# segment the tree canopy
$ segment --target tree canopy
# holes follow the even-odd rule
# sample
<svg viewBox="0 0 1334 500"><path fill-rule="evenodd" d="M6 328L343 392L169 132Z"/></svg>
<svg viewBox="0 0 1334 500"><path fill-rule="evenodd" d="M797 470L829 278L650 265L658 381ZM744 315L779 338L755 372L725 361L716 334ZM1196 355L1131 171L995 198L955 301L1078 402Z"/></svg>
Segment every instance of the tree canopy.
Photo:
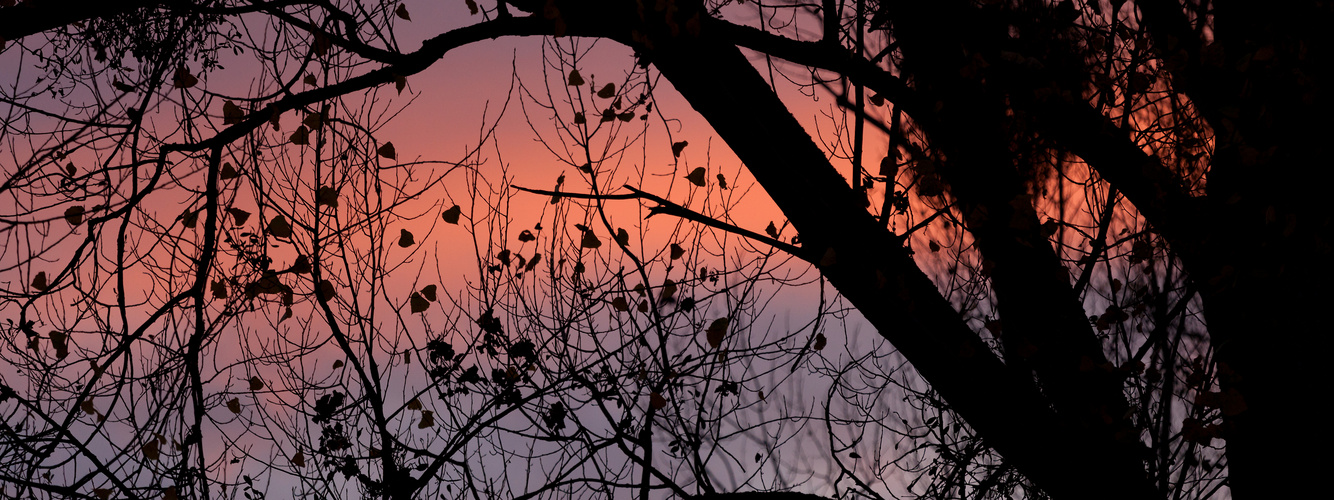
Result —
<svg viewBox="0 0 1334 500"><path fill-rule="evenodd" d="M0 353L0 492L22 498L388 497L891 498L1247 498L1292 496L1312 490L1322 470L1309 451L1326 449L1319 398L1328 382L1331 218L1317 174L1329 160L1334 4L1219 0L819 0L543 0L463 2L203 0L0 0L0 242L4 342ZM485 101L483 114L470 117L462 150L414 152L396 117L418 111L433 94L444 101ZM508 37L534 41L489 59L507 76L462 90L434 71L461 67L453 57ZM561 167L546 176L513 165L521 149ZM795 303L815 313L784 323Z"/></svg>

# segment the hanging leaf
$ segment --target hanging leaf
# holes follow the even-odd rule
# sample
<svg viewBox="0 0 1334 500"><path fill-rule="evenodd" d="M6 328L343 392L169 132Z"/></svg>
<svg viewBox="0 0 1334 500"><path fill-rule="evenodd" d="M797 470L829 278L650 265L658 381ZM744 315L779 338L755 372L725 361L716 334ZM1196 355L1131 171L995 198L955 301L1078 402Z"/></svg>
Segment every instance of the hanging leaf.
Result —
<svg viewBox="0 0 1334 500"><path fill-rule="evenodd" d="M688 144L687 140L673 143L671 148L673 153L674 157L679 157L684 149Z"/></svg>
<svg viewBox="0 0 1334 500"><path fill-rule="evenodd" d="M197 211L188 211L188 210L182 214L181 219L184 226L188 228L195 228L197 224L199 212Z"/></svg>
<svg viewBox="0 0 1334 500"><path fill-rule="evenodd" d="M677 291L677 285L672 279L666 279L660 293L659 301L669 301L673 299L675 294Z"/></svg>
<svg viewBox="0 0 1334 500"><path fill-rule="evenodd" d="M872 104L876 106L883 106L885 103L885 99L882 95L878 94L873 95L868 98Z"/></svg>
<svg viewBox="0 0 1334 500"><path fill-rule="evenodd" d="M576 112L573 119L573 123L577 125L580 124L585 124L587 120L585 114L582 112Z"/></svg>
<svg viewBox="0 0 1334 500"><path fill-rule="evenodd" d="M317 130L321 128L324 122L322 114L318 113L308 113L302 122L304 126L311 130Z"/></svg>
<svg viewBox="0 0 1334 500"><path fill-rule="evenodd" d="M457 204L442 213L442 218L444 222L457 225L459 222L461 214L461 207Z"/></svg>
<svg viewBox="0 0 1334 500"><path fill-rule="evenodd" d="M601 98L607 99L615 96L615 88L614 84L608 83L598 91L596 95Z"/></svg>
<svg viewBox="0 0 1334 500"><path fill-rule="evenodd" d="M655 391L650 393L650 407L655 410L659 410L665 408L667 404L666 399L662 395Z"/></svg>
<svg viewBox="0 0 1334 500"><path fill-rule="evenodd" d="M435 421L433 411L427 410L422 410L421 415L422 417L417 427L421 429L432 427L435 425Z"/></svg>
<svg viewBox="0 0 1334 500"><path fill-rule="evenodd" d="M697 167L685 177L689 182L700 187L705 187L705 169L702 167Z"/></svg>
<svg viewBox="0 0 1334 500"><path fill-rule="evenodd" d="M71 163L66 166L66 172L68 176L73 177L77 175L77 170L73 163Z"/></svg>
<svg viewBox="0 0 1334 500"><path fill-rule="evenodd" d="M224 164L220 172L220 180L228 180L236 178L240 176L238 171L234 167L231 163L225 163Z"/></svg>
<svg viewBox="0 0 1334 500"><path fill-rule="evenodd" d="M39 291L44 291L48 289L47 277L45 272L41 271L35 275L31 284L32 288Z"/></svg>
<svg viewBox="0 0 1334 500"><path fill-rule="evenodd" d="M466 4L468 7L471 15L476 15L479 11L478 4L473 0L465 0Z"/></svg>
<svg viewBox="0 0 1334 500"><path fill-rule="evenodd" d="M641 313L647 313L649 309L649 303L645 300L641 300L637 306L637 310Z"/></svg>
<svg viewBox="0 0 1334 500"><path fill-rule="evenodd" d="M77 226L82 223L85 210L84 206L70 206L64 213L64 217L67 223L68 223L72 226Z"/></svg>
<svg viewBox="0 0 1334 500"><path fill-rule="evenodd" d="M184 89L195 86L198 82L198 78L191 74L186 66L179 66L174 74L172 82L173 86L177 88Z"/></svg>
<svg viewBox="0 0 1334 500"><path fill-rule="evenodd" d="M317 80L314 75L308 73L303 79L303 84L310 86L317 86L318 84Z"/></svg>
<svg viewBox="0 0 1334 500"><path fill-rule="evenodd" d="M540 253L535 253L533 257L529 260L528 264L524 267L525 271L531 271L535 268L542 257Z"/></svg>
<svg viewBox="0 0 1334 500"><path fill-rule="evenodd" d="M241 122L244 115L244 113L241 108L231 101L226 101L223 106L223 111L224 125L233 125Z"/></svg>
<svg viewBox="0 0 1334 500"><path fill-rule="evenodd" d="M303 452L299 451L294 455L290 458L291 464L297 467L305 467L305 458Z"/></svg>
<svg viewBox="0 0 1334 500"><path fill-rule="evenodd" d="M228 410L235 414L241 414L241 407L240 402L238 398L232 398L226 402L226 406Z"/></svg>
<svg viewBox="0 0 1334 500"><path fill-rule="evenodd" d="M405 4L400 4L395 11L395 15L400 18L409 21L411 21L410 15L406 8Z"/></svg>
<svg viewBox="0 0 1334 500"><path fill-rule="evenodd" d="M433 302L437 300L437 289L436 285L432 284L425 287L421 290L421 294L428 300Z"/></svg>
<svg viewBox="0 0 1334 500"><path fill-rule="evenodd" d="M424 312L429 309L430 302L421 295L420 293L414 292L410 299L410 309L412 313L419 313Z"/></svg>
<svg viewBox="0 0 1334 500"><path fill-rule="evenodd" d="M407 403L407 408L411 410L420 410L424 407L418 398L414 398Z"/></svg>
<svg viewBox="0 0 1334 500"><path fill-rule="evenodd" d="M249 380L249 387L251 391L258 391L264 388L264 382L257 376L252 376Z"/></svg>
<svg viewBox="0 0 1334 500"><path fill-rule="evenodd" d="M338 199L338 193L334 188L325 186L318 188L316 195L316 205L326 205L332 207L337 208L339 204Z"/></svg>
<svg viewBox="0 0 1334 500"><path fill-rule="evenodd" d="M725 317L714 320L706 330L706 339L709 345L713 348L718 348L722 343L725 337L730 320L728 317Z"/></svg>
<svg viewBox="0 0 1334 500"><path fill-rule="evenodd" d="M582 86L585 82L579 73L577 69L572 69L569 75L568 80L568 86Z"/></svg>
<svg viewBox="0 0 1334 500"><path fill-rule="evenodd" d="M601 113L600 123L610 122L616 119L617 117L615 110L611 108L608 108Z"/></svg>
<svg viewBox="0 0 1334 500"><path fill-rule="evenodd" d="M228 297L228 292L225 283L217 280L213 280L210 286L210 290L214 298L223 299Z"/></svg>
<svg viewBox="0 0 1334 500"><path fill-rule="evenodd" d="M113 492L113 490L106 488L94 488L93 493L97 496L99 500L108 500Z"/></svg>
<svg viewBox="0 0 1334 500"><path fill-rule="evenodd" d="M377 154L382 157L390 159L397 159L397 154L394 146L392 142L387 142L380 146L377 150Z"/></svg>
<svg viewBox="0 0 1334 500"><path fill-rule="evenodd" d="M292 272L299 274L310 274L312 271L312 267L308 257L304 255L300 255L295 260L289 269Z"/></svg>
<svg viewBox="0 0 1334 500"><path fill-rule="evenodd" d="M623 228L618 228L618 230L615 238L618 243L622 246L628 246L629 242L630 236L627 231Z"/></svg>
<svg viewBox="0 0 1334 500"><path fill-rule="evenodd" d="M327 280L321 280L319 288L319 293L325 301L332 300L336 297L336 291L332 283Z"/></svg>
<svg viewBox="0 0 1334 500"><path fill-rule="evenodd" d="M342 367L345 365L343 361L339 360L333 361L332 368L337 369Z"/></svg>
<svg viewBox="0 0 1334 500"><path fill-rule="evenodd" d="M403 248L406 248L411 246L416 242L412 233L405 229L400 229L400 237L398 241L398 245Z"/></svg>
<svg viewBox="0 0 1334 500"><path fill-rule="evenodd" d="M170 486L163 489L163 495L162 500L179 500L178 492L176 486Z"/></svg>
<svg viewBox="0 0 1334 500"><path fill-rule="evenodd" d="M52 331L50 335L53 347L55 349L57 359L63 359L67 357L69 353L68 348L68 336L66 333L59 331Z"/></svg>
<svg viewBox="0 0 1334 500"><path fill-rule="evenodd" d="M289 141L293 144L298 145L309 145L309 129L303 125L297 128L289 137Z"/></svg>
<svg viewBox="0 0 1334 500"><path fill-rule="evenodd" d="M621 312L625 312L629 310L628 301L623 297L617 297L612 300L612 305L615 310Z"/></svg>
<svg viewBox="0 0 1334 500"><path fill-rule="evenodd" d="M83 412L88 415L93 415L97 413L97 411L93 400L89 399L81 402L80 407Z"/></svg>
<svg viewBox="0 0 1334 500"><path fill-rule="evenodd" d="M144 445L143 445L141 449L146 459L154 461L158 461L160 456L159 443L155 438Z"/></svg>
<svg viewBox="0 0 1334 500"><path fill-rule="evenodd" d="M245 224L251 214L248 212L240 209L230 208L226 210L228 214L232 216L237 227Z"/></svg>
<svg viewBox="0 0 1334 500"><path fill-rule="evenodd" d="M673 242L670 246L670 256L671 260L675 260L679 259L683 256L685 252L684 248L679 245Z"/></svg>
<svg viewBox="0 0 1334 500"><path fill-rule="evenodd" d="M635 115L634 115L633 111L627 111L616 115L616 118L624 122L629 122L633 119Z"/></svg>
<svg viewBox="0 0 1334 500"><path fill-rule="evenodd" d="M779 238L779 234L775 225L771 220L765 229L765 233L772 238L777 239Z"/></svg>
<svg viewBox="0 0 1334 500"><path fill-rule="evenodd" d="M407 82L406 77L400 75L394 74L393 78L395 85L396 91L399 95L405 89Z"/></svg>
<svg viewBox="0 0 1334 500"><path fill-rule="evenodd" d="M719 184L720 189L726 190L728 188L726 180L724 174L720 173L715 177L717 177Z"/></svg>
<svg viewBox="0 0 1334 500"><path fill-rule="evenodd" d="M290 238L292 234L292 228L283 215L279 215L271 219L267 229L268 233L279 238Z"/></svg>
<svg viewBox="0 0 1334 500"><path fill-rule="evenodd" d="M939 244L932 240L928 242L928 247L931 252L934 253L938 252L941 248Z"/></svg>
<svg viewBox="0 0 1334 500"><path fill-rule="evenodd" d="M600 247L602 243L591 230L584 231L581 243L581 247L584 248L595 249Z"/></svg>
<svg viewBox="0 0 1334 500"><path fill-rule="evenodd" d="M827 339L823 333L817 333L816 337L814 342L813 349L817 351L821 351L825 347L827 343Z"/></svg>
<svg viewBox="0 0 1334 500"><path fill-rule="evenodd" d="M518 241L522 242L526 242L533 241L537 238L528 230L523 230L518 237Z"/></svg>

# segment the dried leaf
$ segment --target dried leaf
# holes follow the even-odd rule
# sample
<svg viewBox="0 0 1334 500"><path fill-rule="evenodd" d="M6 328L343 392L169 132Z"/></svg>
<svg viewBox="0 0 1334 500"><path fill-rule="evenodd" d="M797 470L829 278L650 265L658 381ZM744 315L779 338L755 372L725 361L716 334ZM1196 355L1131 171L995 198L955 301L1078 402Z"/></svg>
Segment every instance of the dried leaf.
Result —
<svg viewBox="0 0 1334 500"><path fill-rule="evenodd" d="M303 125L297 128L289 137L289 141L293 144L298 145L309 145L309 129Z"/></svg>
<svg viewBox="0 0 1334 500"><path fill-rule="evenodd" d="M724 174L720 173L715 177L717 177L719 184L720 189L726 190L728 188L726 180Z"/></svg>
<svg viewBox="0 0 1334 500"><path fill-rule="evenodd" d="M685 178L691 183L699 187L705 187L705 169L702 167L697 167L688 174Z"/></svg>
<svg viewBox="0 0 1334 500"><path fill-rule="evenodd" d="M292 234L292 228L283 215L279 215L271 219L267 228L268 233L279 238L290 238Z"/></svg>
<svg viewBox="0 0 1334 500"><path fill-rule="evenodd" d="M655 410L659 410L664 408L667 404L666 399L662 395L655 391L650 393L650 407Z"/></svg>
<svg viewBox="0 0 1334 500"><path fill-rule="evenodd" d="M683 256L685 252L684 248L679 245L673 242L670 246L670 259L675 260L679 259Z"/></svg>
<svg viewBox="0 0 1334 500"><path fill-rule="evenodd" d="M299 451L294 455L290 458L291 464L297 467L305 467L305 458L303 452Z"/></svg>
<svg viewBox="0 0 1334 500"><path fill-rule="evenodd" d="M573 119L573 123L577 125L580 124L584 124L587 122L585 114L582 112L576 112Z"/></svg>
<svg viewBox="0 0 1334 500"><path fill-rule="evenodd" d="M162 500L179 500L178 492L176 486L170 486L163 489L163 495Z"/></svg>
<svg viewBox="0 0 1334 500"><path fill-rule="evenodd" d="M181 215L181 219L184 226L188 228L194 228L197 226L199 211L187 211Z"/></svg>
<svg viewBox="0 0 1334 500"><path fill-rule="evenodd" d="M257 376L252 376L249 380L249 387L251 391L258 391L264 388L264 382Z"/></svg>
<svg viewBox="0 0 1334 500"><path fill-rule="evenodd" d="M422 417L417 427L420 429L432 427L435 425L435 421L433 411L429 410L422 410L421 415Z"/></svg>
<svg viewBox="0 0 1334 500"><path fill-rule="evenodd" d="M827 339L823 333L817 333L814 343L812 348L817 351L821 351L825 347L827 343Z"/></svg>
<svg viewBox="0 0 1334 500"><path fill-rule="evenodd" d="M392 76L395 84L396 92L400 94L405 89L407 82L406 77L396 74Z"/></svg>
<svg viewBox="0 0 1334 500"><path fill-rule="evenodd" d="M779 238L779 234L774 222L770 221L765 229L765 233L772 238L777 239Z"/></svg>
<svg viewBox="0 0 1334 500"><path fill-rule="evenodd" d="M568 86L582 86L585 82L579 73L577 69L572 69L569 75L568 80Z"/></svg>
<svg viewBox="0 0 1334 500"><path fill-rule="evenodd" d="M333 362L332 367L332 368L336 369L345 366L344 362L341 360L337 360Z"/></svg>
<svg viewBox="0 0 1334 500"><path fill-rule="evenodd" d="M584 231L581 243L581 247L584 248L595 249L600 247L603 243L596 236L593 231L590 230Z"/></svg>
<svg viewBox="0 0 1334 500"><path fill-rule="evenodd" d="M377 150L377 154L382 157L390 159L397 159L397 154L394 146L392 142L387 142L380 146Z"/></svg>
<svg viewBox="0 0 1334 500"><path fill-rule="evenodd" d="M395 15L400 18L409 21L411 21L410 15L406 8L405 4L400 4L395 11Z"/></svg>
<svg viewBox="0 0 1334 500"><path fill-rule="evenodd" d="M475 15L479 12L478 4L474 0L465 0L470 12L470 14Z"/></svg>
<svg viewBox="0 0 1334 500"><path fill-rule="evenodd" d="M314 75L308 73L303 79L303 84L310 86L317 86L318 84L317 80Z"/></svg>
<svg viewBox="0 0 1334 500"><path fill-rule="evenodd" d="M679 157L684 149L688 144L687 140L673 143L671 147L674 157Z"/></svg>
<svg viewBox="0 0 1334 500"><path fill-rule="evenodd" d="M61 331L52 331L50 335L57 359L65 359L68 355L68 335Z"/></svg>
<svg viewBox="0 0 1334 500"><path fill-rule="evenodd" d="M627 231L623 228L618 228L618 230L615 238L618 243L623 246L628 246L630 237Z"/></svg>
<svg viewBox="0 0 1334 500"><path fill-rule="evenodd" d="M186 66L179 66L175 72L173 78L172 83L174 87L182 89L193 87L198 83L198 78L191 74Z"/></svg>
<svg viewBox="0 0 1334 500"><path fill-rule="evenodd" d="M331 207L337 208L339 204L338 199L338 193L334 188L325 186L318 188L316 195L316 205L327 205Z"/></svg>
<svg viewBox="0 0 1334 500"><path fill-rule="evenodd" d="M321 280L319 288L319 293L325 301L332 300L336 297L336 291L332 283L327 280Z"/></svg>
<svg viewBox="0 0 1334 500"><path fill-rule="evenodd" d="M425 287L421 290L421 294L428 300L433 302L437 300L437 289L436 285L432 284Z"/></svg>
<svg viewBox="0 0 1334 500"><path fill-rule="evenodd" d="M228 180L240 177L240 175L233 165L225 162L220 172L219 178L222 180Z"/></svg>
<svg viewBox="0 0 1334 500"><path fill-rule="evenodd" d="M64 217L67 223L68 223L72 226L77 226L82 223L85 210L84 206L70 206L64 213Z"/></svg>
<svg viewBox="0 0 1334 500"><path fill-rule="evenodd" d="M223 106L223 111L224 125L233 125L241 122L244 115L244 113L241 108L231 101L226 101Z"/></svg>
<svg viewBox="0 0 1334 500"><path fill-rule="evenodd" d="M444 222L457 225L459 222L461 214L461 207L457 204L442 213L442 218Z"/></svg>
<svg viewBox="0 0 1334 500"><path fill-rule="evenodd" d="M614 84L608 83L598 91L596 95L601 98L611 98L615 96L615 88Z"/></svg>
<svg viewBox="0 0 1334 500"><path fill-rule="evenodd" d="M35 275L31 284L32 288L39 291L44 291L48 289L47 277L45 271L40 271Z"/></svg>
<svg viewBox="0 0 1334 500"><path fill-rule="evenodd" d="M523 230L518 237L518 241L523 242L533 241L537 238L528 230Z"/></svg>
<svg viewBox="0 0 1334 500"><path fill-rule="evenodd" d="M659 300L662 301L668 301L673 299L675 294L677 291L677 285L672 279L666 279L661 290Z"/></svg>
<svg viewBox="0 0 1334 500"><path fill-rule="evenodd" d="M155 438L144 445L143 445L141 449L146 459L154 461L158 461L160 456L159 443Z"/></svg>
<svg viewBox="0 0 1334 500"><path fill-rule="evenodd" d="M308 113L302 122L304 126L311 130L316 130L321 128L324 122L322 114L318 113Z"/></svg>
<svg viewBox="0 0 1334 500"><path fill-rule="evenodd" d="M230 208L225 211L233 217L236 226L240 226L245 224L251 214L248 212L240 209Z"/></svg>
<svg viewBox="0 0 1334 500"><path fill-rule="evenodd" d="M80 407L85 414L92 415L96 414L97 412L95 405L93 400L89 399L81 402Z"/></svg>
<svg viewBox="0 0 1334 500"><path fill-rule="evenodd" d="M217 280L213 280L210 286L210 290L214 298L223 299L228 297L228 291L225 283Z"/></svg>
<svg viewBox="0 0 1334 500"><path fill-rule="evenodd" d="M629 308L627 300L623 297L617 297L612 300L612 305L615 310L621 312L627 312Z"/></svg>
<svg viewBox="0 0 1334 500"><path fill-rule="evenodd" d="M400 237L398 241L398 245L403 248L407 248L415 244L415 240L412 233L405 229L400 229Z"/></svg>
<svg viewBox="0 0 1334 500"><path fill-rule="evenodd" d="M94 488L93 493L101 500L108 500L113 492L111 489L105 488Z"/></svg>
<svg viewBox="0 0 1334 500"><path fill-rule="evenodd" d="M410 309L412 313L420 313L429 310L430 302L421 295L420 293L414 292L410 299Z"/></svg>
<svg viewBox="0 0 1334 500"><path fill-rule="evenodd" d="M718 348L722 343L726 335L730 320L727 316L714 320L706 330L706 339L709 345L713 348Z"/></svg>

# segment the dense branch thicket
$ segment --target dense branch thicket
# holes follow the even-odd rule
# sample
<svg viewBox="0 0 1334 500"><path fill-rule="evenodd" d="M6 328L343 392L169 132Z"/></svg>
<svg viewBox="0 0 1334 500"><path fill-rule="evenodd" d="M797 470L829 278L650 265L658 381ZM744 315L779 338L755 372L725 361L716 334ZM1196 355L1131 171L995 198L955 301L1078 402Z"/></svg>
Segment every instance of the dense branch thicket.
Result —
<svg viewBox="0 0 1334 500"><path fill-rule="evenodd" d="M0 0L0 242L4 345L0 349L0 489L6 497L760 498L1190 498L1290 496L1321 476L1302 450L1324 448L1313 391L1330 378L1318 363L1331 346L1320 312L1330 300L1329 219L1314 172L1327 160L1330 5L1323 2L954 0L938 1L525 0L428 6L387 0L110 2ZM387 131L425 95L458 92L425 76L461 49L502 46L502 36L535 40L501 52L488 96L485 111L457 147L419 154ZM515 145L536 140L551 175L516 167ZM401 40L429 31L417 48Z"/></svg>

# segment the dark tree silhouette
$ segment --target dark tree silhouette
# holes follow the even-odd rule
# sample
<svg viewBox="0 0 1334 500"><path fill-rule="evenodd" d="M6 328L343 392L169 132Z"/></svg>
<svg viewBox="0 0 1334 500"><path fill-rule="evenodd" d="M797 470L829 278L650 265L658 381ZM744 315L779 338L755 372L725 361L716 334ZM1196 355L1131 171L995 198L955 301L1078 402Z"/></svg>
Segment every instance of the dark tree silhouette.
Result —
<svg viewBox="0 0 1334 500"><path fill-rule="evenodd" d="M411 5L394 2L47 2L0 2L0 49L14 75L3 93L5 290L6 340L1 390L4 478L24 495L97 496L264 494L264 484L228 466L251 459L315 495L617 496L752 497L734 490L801 490L801 481L765 480L735 457L737 436L797 439L783 421L811 422L829 448L800 459L831 464L811 487L831 496L1046 497L1059 498L1286 497L1309 491L1322 469L1308 451L1328 449L1317 396L1327 383L1330 223L1317 173L1328 156L1333 5L1324 2L951 0L694 1L560 0L463 3L454 10L477 21L404 49L393 26L412 20ZM542 190L488 162L481 148L501 144L486 121L474 149L451 161L406 161L378 132L386 99L453 49L503 36L550 36L540 82L519 79L514 92L535 134L571 173ZM692 197L745 181L690 164L669 112L654 104L668 83L717 134L788 220L760 231L741 227L729 216L735 198ZM461 223L473 239L478 275L462 291L394 280L426 240L424 213L443 228ZM811 328L770 335L761 328L767 283L779 290L788 255L817 271L822 300ZM823 317L857 310L912 368L887 368L895 357L876 350L830 354ZM799 376L828 383L820 412L785 407L777 417L737 394ZM610 40L634 52L623 80L585 82L582 39ZM678 185L663 188L616 167L633 151L671 151ZM794 117L787 84L837 101L829 129L811 130ZM253 86L230 96L208 85L227 51L258 61ZM631 226L614 202L678 219L667 240ZM552 208L531 225L506 207L512 196L550 196ZM449 176L465 177L466 195L439 195ZM296 321L308 335L265 338ZM902 489L889 486L894 470L915 475ZM792 471L759 453L760 470Z"/></svg>

